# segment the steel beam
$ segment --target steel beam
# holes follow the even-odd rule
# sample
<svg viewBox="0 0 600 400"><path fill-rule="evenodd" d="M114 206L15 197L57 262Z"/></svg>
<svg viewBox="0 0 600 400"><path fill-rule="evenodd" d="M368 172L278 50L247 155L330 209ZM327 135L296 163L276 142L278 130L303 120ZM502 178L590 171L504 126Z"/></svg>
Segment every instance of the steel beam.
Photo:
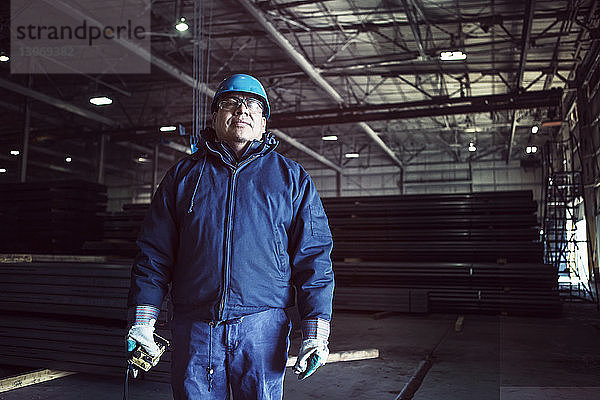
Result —
<svg viewBox="0 0 600 400"><path fill-rule="evenodd" d="M138 145L133 143L127 142L116 142L115 144L135 150L143 153L148 155L149 156L153 153L153 149ZM163 159L168 161L173 162L175 161L175 157L172 155L164 153L159 153L159 157Z"/></svg>
<svg viewBox="0 0 600 400"><path fill-rule="evenodd" d="M136 177L136 173L132 170L128 170L112 165L104 163L104 167L103 168L105 172L109 170L116 175L133 179ZM64 153L40 146L31 146L30 149L31 152L49 155L60 159L64 159ZM93 168L99 166L93 160L83 156L81 157L75 155L78 163L87 165ZM82 174L72 169L56 166L55 171L77 174ZM38 162L36 166L51 165L46 163Z"/></svg>
<svg viewBox="0 0 600 400"><path fill-rule="evenodd" d="M421 59L425 61L428 57L425 51L421 38L418 25L415 20L415 15L412 9L407 2L411 0L401 0L408 21Z"/></svg>
<svg viewBox="0 0 600 400"><path fill-rule="evenodd" d="M180 81L191 87L199 90L210 98L214 97L215 91L202 82L196 82L193 77L154 54L147 50L129 41L121 39L115 39L115 41L128 50ZM67 4L60 0L44 0L49 4L76 18L83 18L93 25L102 27L102 24L85 14L73 9ZM296 142L293 146L302 151L314 157L315 151L307 152L307 146L298 146L299 142ZM275 135L284 140L289 137L279 130Z"/></svg>
<svg viewBox="0 0 600 400"><path fill-rule="evenodd" d="M438 116L476 113L503 110L509 110L526 109L540 107L554 107L560 105L563 91L557 88L545 91L534 91L517 94L511 93L507 94L456 98L441 97L428 100L410 102L346 107L332 109L310 110L301 112L276 114L272 116L271 127L287 127L313 126L327 124L337 124L381 120L405 119Z"/></svg>
<svg viewBox="0 0 600 400"><path fill-rule="evenodd" d="M272 133L287 143L311 156L312 157L326 166L342 174L343 172L342 168L330 161L330 160L304 145L297 140L280 131L276 129L272 129Z"/></svg>
<svg viewBox="0 0 600 400"><path fill-rule="evenodd" d="M338 104L342 105L344 101L343 97L323 78L319 70L312 65L301 53L296 50L283 34L279 32L275 26L271 23L255 5L251 0L238 0L241 5L258 21L268 34L305 73ZM390 148L376 135L374 136L380 139L375 141L396 164L402 167L402 163ZM374 140L373 130L365 130L366 124L360 124L361 128Z"/></svg>
<svg viewBox="0 0 600 400"><path fill-rule="evenodd" d="M185 154L191 154L191 148L189 147L173 141L165 141L167 142L161 143L161 144L172 149Z"/></svg>
<svg viewBox="0 0 600 400"><path fill-rule="evenodd" d="M33 99L40 101L58 108L80 116L87 119L96 121L108 126L115 127L119 125L119 123L101 115L84 109L59 99L50 96L27 87L18 84L2 78L0 78L0 87Z"/></svg>
<svg viewBox="0 0 600 400"><path fill-rule="evenodd" d="M530 39L531 34L531 30L534 12L535 4L535 0L527 0L525 8L525 14L522 28L521 41L520 57L519 62L519 67L515 87L516 90L519 90L522 81L525 68Z"/></svg>
<svg viewBox="0 0 600 400"><path fill-rule="evenodd" d="M519 91L524 73L525 69L527 54L528 53L531 29L535 5L535 0L527 0L525 7L525 13L522 30L521 39L521 47L519 65L516 82L514 87L515 91ZM515 109L513 113L511 125L511 131L509 139L506 163L508 164L512 155L513 145L517 124L517 113Z"/></svg>
<svg viewBox="0 0 600 400"><path fill-rule="evenodd" d="M46 170L50 170L60 172L76 175L82 178L84 177L78 172L62 167L36 161L28 161L28 165L40 168ZM0 154L0 160L8 161L12 160L10 157Z"/></svg>
<svg viewBox="0 0 600 400"><path fill-rule="evenodd" d="M33 119L40 120L51 124L55 126L61 126L63 123L63 121L57 118L50 117L41 113L30 110L30 114ZM0 101L0 107L10 110L17 113L23 113L23 107L15 104L4 101Z"/></svg>

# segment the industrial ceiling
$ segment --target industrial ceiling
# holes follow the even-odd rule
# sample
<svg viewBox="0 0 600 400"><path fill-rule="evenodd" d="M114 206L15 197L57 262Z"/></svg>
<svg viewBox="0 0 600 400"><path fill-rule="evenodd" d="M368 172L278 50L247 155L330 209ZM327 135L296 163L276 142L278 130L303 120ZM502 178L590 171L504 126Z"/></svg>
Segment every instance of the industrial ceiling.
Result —
<svg viewBox="0 0 600 400"><path fill-rule="evenodd" d="M30 124L28 180L69 176L93 177L98 164L98 148L102 135L110 140L105 162L106 173L135 180L141 162L159 143L161 160L166 166L184 155L190 141L180 130L160 133L160 126L182 126L188 135L192 129L193 56L195 47L206 50L207 85L201 87L202 96L210 96L220 81L231 73L249 73L258 77L267 88L273 115L268 127L281 139L280 152L315 168L330 168L342 173L348 166L407 166L426 154L437 154L458 161L494 159L507 161L522 158L526 145L541 144L558 131L566 99L574 90L575 72L598 36L599 12L595 0L480 1L476 0L312 0L286 1L223 0L203 3L203 39L195 42L191 29L180 33L174 26L183 17L193 23L194 1L158 0L151 1L151 74L10 74L10 61L0 63L0 162L8 172L1 174L0 181L15 181L19 159L9 151L22 149L25 124L25 102L29 98ZM8 2L2 2L0 16L0 52L10 54L11 11ZM114 100L110 106L93 106L88 100L99 93ZM359 158L346 158L346 153L359 153ZM447 52L454 52L452 60L443 60ZM337 136L337 140L322 140L326 136ZM541 128L532 134L532 125Z"/></svg>

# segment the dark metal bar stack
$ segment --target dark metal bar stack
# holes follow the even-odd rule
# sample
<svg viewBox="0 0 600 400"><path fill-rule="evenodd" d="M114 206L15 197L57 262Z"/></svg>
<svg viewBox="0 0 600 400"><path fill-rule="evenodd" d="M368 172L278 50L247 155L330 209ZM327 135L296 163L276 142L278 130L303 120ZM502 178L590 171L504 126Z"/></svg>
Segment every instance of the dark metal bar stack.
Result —
<svg viewBox="0 0 600 400"><path fill-rule="evenodd" d="M149 205L147 204L125 204L122 211L103 214L103 232L101 240L97 241L88 241L83 246L87 253L100 254L129 258L133 258L136 254L138 250L135 243Z"/></svg>
<svg viewBox="0 0 600 400"><path fill-rule="evenodd" d="M106 186L78 180L69 181L0 184L0 253L33 252L48 254L80 254L84 241L97 240L102 237L102 219L98 214L106 210Z"/></svg>
<svg viewBox="0 0 600 400"><path fill-rule="evenodd" d="M439 312L469 312L554 315L561 310L557 290L557 271L551 266L543 264L543 249L540 241L536 215L536 205L529 191L510 191L461 194L386 196L331 198L323 200L334 238L333 259L337 285L335 303L337 309L414 312L405 304L403 310L399 299L407 297L405 291L419 290L428 294L429 310ZM389 302L381 301L382 289L391 295ZM354 297L345 294L349 290L357 291Z"/></svg>
<svg viewBox="0 0 600 400"><path fill-rule="evenodd" d="M130 274L130 265L92 263L46 262L26 263L0 263L0 358L3 364L40 368L60 369L69 371L116 375L124 374L126 364L125 337L128 317L127 302ZM170 353L167 353L148 375L148 379L167 382L169 378L170 364ZM165 324L159 324L158 334L170 339L170 332ZM167 314L163 306L162 317Z"/></svg>

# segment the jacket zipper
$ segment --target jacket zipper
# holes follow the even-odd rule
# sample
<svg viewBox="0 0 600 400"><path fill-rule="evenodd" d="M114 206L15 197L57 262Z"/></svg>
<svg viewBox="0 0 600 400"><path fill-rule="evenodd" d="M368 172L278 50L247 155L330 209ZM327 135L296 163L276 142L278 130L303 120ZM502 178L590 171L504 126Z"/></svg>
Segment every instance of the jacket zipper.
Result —
<svg viewBox="0 0 600 400"><path fill-rule="evenodd" d="M233 227L233 211L236 189L236 179L241 169L259 156L260 155L254 155L236 167L228 163L226 163L231 169L233 173L232 173L230 181L228 206L226 224L225 251L225 265L223 273L223 290L221 296L219 308L218 320L223 322L223 315L229 287L229 278L231 255L231 239Z"/></svg>

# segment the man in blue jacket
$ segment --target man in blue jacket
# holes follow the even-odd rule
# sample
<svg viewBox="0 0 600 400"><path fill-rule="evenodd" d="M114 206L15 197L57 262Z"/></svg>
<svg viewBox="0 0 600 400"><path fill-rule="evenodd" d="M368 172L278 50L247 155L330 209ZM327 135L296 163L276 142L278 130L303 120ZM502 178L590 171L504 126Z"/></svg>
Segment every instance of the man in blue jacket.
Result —
<svg viewBox="0 0 600 400"><path fill-rule="evenodd" d="M169 170L155 194L137 242L140 251L134 262L129 300L131 306L135 306L136 319L127 336L129 347L139 342L151 355L159 350L153 340L154 323L170 283L174 314L172 325L173 344L172 386L175 399L227 399L230 389L234 399L281 399L283 395L283 378L289 344L290 321L283 310L298 302L303 339L294 371L303 379L326 362L334 283L330 254L333 244L328 222L322 204L311 178L301 166L274 151L278 141L264 129L271 112L265 89L257 79L249 75L235 74L224 80L219 86L212 102L213 126L203 132L198 151L182 160Z"/></svg>

